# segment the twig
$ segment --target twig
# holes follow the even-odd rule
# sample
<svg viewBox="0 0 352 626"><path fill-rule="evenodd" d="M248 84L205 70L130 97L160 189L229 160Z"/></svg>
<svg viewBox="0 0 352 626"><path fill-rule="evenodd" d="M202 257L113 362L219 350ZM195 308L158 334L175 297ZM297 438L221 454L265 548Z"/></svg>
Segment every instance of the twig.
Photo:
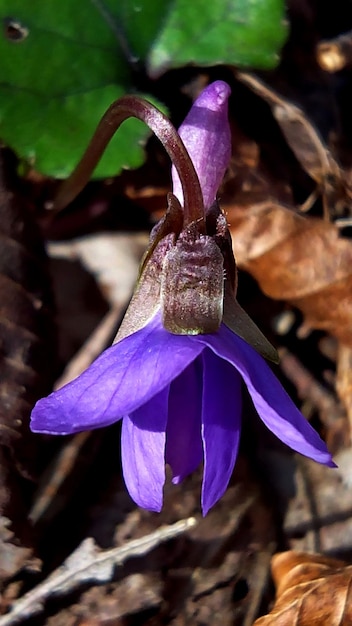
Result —
<svg viewBox="0 0 352 626"><path fill-rule="evenodd" d="M195 526L196 520L193 516L168 526L162 526L156 531L145 536L129 542L123 546L102 552L96 546L92 538L85 539L70 557L44 581L13 604L9 613L0 618L0 626L12 626L42 611L46 600L51 596L57 596L67 594L83 583L94 582L102 583L111 580L116 567L121 565L128 559L146 554L160 544L178 536Z"/></svg>

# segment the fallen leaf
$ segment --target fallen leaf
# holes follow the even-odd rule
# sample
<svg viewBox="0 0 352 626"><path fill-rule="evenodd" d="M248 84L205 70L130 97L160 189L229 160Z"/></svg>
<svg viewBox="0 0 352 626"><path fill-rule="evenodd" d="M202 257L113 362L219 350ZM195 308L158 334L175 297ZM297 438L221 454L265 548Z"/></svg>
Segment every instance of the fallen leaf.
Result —
<svg viewBox="0 0 352 626"><path fill-rule="evenodd" d="M330 333L339 339L342 343L352 346L352 242L342 237L337 227L320 219L303 217L277 204L265 202L248 208L233 206L224 207L231 226L234 253L238 266L248 271L258 282L264 293L274 299L286 300L301 310L305 317L305 325L314 329L320 329Z"/></svg>
<svg viewBox="0 0 352 626"><path fill-rule="evenodd" d="M272 562L272 573L276 588L276 600L271 612L255 621L254 626L309 626L315 625L324 626L349 626L352 622L352 567L341 561L318 555L290 551L274 555Z"/></svg>
<svg viewBox="0 0 352 626"><path fill-rule="evenodd" d="M338 348L337 359L336 388L337 393L347 413L351 427L350 428L352 433L352 349L351 345L347 345L339 344Z"/></svg>

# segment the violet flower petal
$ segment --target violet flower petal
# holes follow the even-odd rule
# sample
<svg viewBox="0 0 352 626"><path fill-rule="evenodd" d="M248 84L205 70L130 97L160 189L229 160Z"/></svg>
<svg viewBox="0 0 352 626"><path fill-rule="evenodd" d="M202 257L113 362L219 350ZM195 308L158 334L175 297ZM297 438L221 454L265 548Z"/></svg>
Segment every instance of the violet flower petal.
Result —
<svg viewBox="0 0 352 626"><path fill-rule="evenodd" d="M296 451L316 461L332 467L336 467L325 444L299 411L263 359L252 347L222 324L219 330L216 334L199 336L193 339L211 348L215 354L231 363L236 368L243 378L259 416L267 427L283 442Z"/></svg>
<svg viewBox="0 0 352 626"><path fill-rule="evenodd" d="M177 484L196 469L203 459L203 451L201 435L202 385L202 363L199 357L171 383L169 398L169 413L167 427L165 460L171 467L173 474L172 483Z"/></svg>
<svg viewBox="0 0 352 626"><path fill-rule="evenodd" d="M228 109L227 102L231 91L229 86L224 81L215 81L202 91L200 95L196 100L178 131L188 151L198 175L203 195L205 209L209 208L214 202L217 192L229 163L231 155L231 136L228 118ZM183 206L183 195L181 183L175 167L172 166L173 192Z"/></svg>
<svg viewBox="0 0 352 626"><path fill-rule="evenodd" d="M161 510L163 502L163 488L165 481L165 464L164 460L165 450L165 434L167 422L169 387L168 386L129 416L124 418L122 424L121 444L123 473L126 486L133 500L141 507L157 512Z"/></svg>
<svg viewBox="0 0 352 626"><path fill-rule="evenodd" d="M242 400L241 386L242 382L239 375L230 364L219 358L210 350L206 350L202 356L204 369L202 421L202 432L204 452L204 470L201 501L203 514L205 517L209 510L222 496L226 490L236 461L240 437Z"/></svg>
<svg viewBox="0 0 352 626"><path fill-rule="evenodd" d="M84 430L102 427L117 421L124 415L129 414L147 402L164 388L188 366L201 352L204 348L201 344L185 341L184 337L168 333L162 326L158 313L147 326L117 343L104 352L87 370L76 379L51 395L38 401L32 411L31 431L52 434L70 434Z"/></svg>

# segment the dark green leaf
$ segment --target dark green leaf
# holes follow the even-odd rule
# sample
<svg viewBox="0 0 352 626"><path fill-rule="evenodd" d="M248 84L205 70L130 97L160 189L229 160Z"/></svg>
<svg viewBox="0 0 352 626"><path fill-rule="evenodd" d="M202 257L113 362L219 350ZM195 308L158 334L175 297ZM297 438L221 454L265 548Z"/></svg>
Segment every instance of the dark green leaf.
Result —
<svg viewBox="0 0 352 626"><path fill-rule="evenodd" d="M120 44L108 24L94 5L86 0L63 0L59 2L52 0L0 0L0 18L2 22L2 32L0 38L0 136L23 157L31 161L37 169L48 175L65 177L70 173L82 154L100 118L112 101L131 89L129 63L123 55ZM148 129L138 120L128 120L114 138L95 172L96 176L106 177L117 174L123 166L136 167L143 161L143 152L139 142L148 135Z"/></svg>
<svg viewBox="0 0 352 626"><path fill-rule="evenodd" d="M157 75L169 68L182 66L191 62L200 65L227 64L260 68L271 68L278 63L278 54L287 34L287 25L284 19L284 0L173 0L172 9L166 14L163 27L154 43L149 56L149 67L152 75Z"/></svg>
<svg viewBox="0 0 352 626"><path fill-rule="evenodd" d="M143 0L30 0L0 0L0 18L2 25L0 40L0 137L44 174L63 177L70 173L82 154L100 118L112 101L127 92L133 92L132 70L145 61L152 75L158 75L166 69L187 64L212 65L216 63L270 67L277 61L277 54L287 32L283 20L283 0ZM148 134L148 129L136 120L127 120L113 139L95 172L95 176L105 177L115 175L124 167L136 167L144 161L141 144Z"/></svg>

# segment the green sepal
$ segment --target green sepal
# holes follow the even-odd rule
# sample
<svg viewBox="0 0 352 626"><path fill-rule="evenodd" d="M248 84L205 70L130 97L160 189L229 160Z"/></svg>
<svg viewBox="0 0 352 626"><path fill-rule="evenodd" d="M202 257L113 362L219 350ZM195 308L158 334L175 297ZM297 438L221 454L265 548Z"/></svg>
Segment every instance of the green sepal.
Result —
<svg viewBox="0 0 352 626"><path fill-rule="evenodd" d="M183 211L179 202L171 192L168 196L168 208L165 215L152 230L150 238L150 243L142 260L138 280L128 308L113 343L117 342L147 325L160 308L161 279L165 255L175 246L175 240L182 228L183 218Z"/></svg>
<svg viewBox="0 0 352 626"><path fill-rule="evenodd" d="M262 356L266 359L275 363L279 363L279 356L276 349L266 338L246 312L242 308L237 301L229 287L225 288L223 323L232 331L243 339L249 344Z"/></svg>
<svg viewBox="0 0 352 626"><path fill-rule="evenodd" d="M146 264L142 273L137 283L129 305L113 343L115 343L136 332L147 325L155 315L160 307L160 279L162 270L162 266L165 255L173 245L174 236L170 234L163 239L154 249L153 258Z"/></svg>

